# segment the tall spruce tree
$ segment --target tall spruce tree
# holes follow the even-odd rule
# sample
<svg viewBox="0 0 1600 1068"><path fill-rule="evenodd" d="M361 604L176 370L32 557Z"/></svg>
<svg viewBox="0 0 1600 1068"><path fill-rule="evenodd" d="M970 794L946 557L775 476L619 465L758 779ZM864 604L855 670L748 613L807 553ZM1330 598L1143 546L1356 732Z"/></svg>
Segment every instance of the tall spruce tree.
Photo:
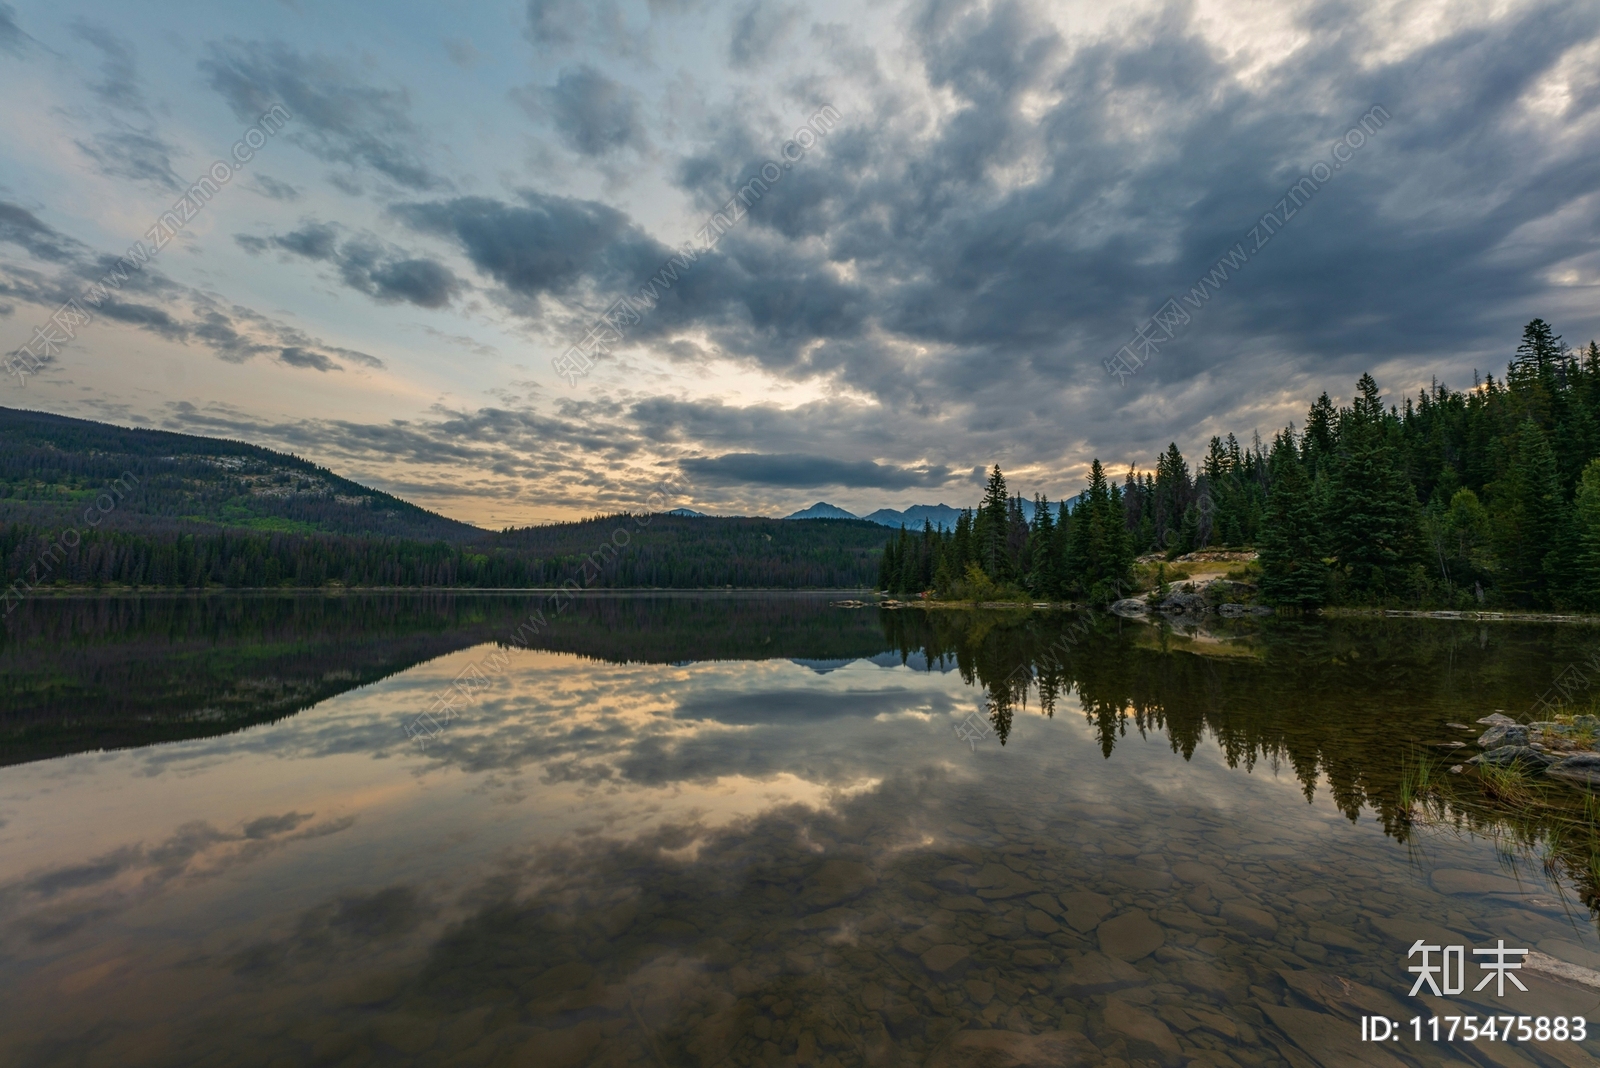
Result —
<svg viewBox="0 0 1600 1068"><path fill-rule="evenodd" d="M1586 466L1580 480L1573 508L1573 542L1576 550L1573 571L1573 600L1581 607L1591 611L1600 610L1600 459L1594 459Z"/></svg>
<svg viewBox="0 0 1600 1068"><path fill-rule="evenodd" d="M1133 556L1131 539L1122 512L1120 490L1108 484L1101 462L1096 458L1092 464L1087 497L1081 501L1070 522L1064 561L1065 580L1071 594L1097 606L1127 595L1131 588Z"/></svg>
<svg viewBox="0 0 1600 1068"><path fill-rule="evenodd" d="M1411 568L1419 560L1420 507L1410 481L1404 475L1396 447L1389 439L1387 421L1374 379L1364 373L1358 384L1359 395L1341 423L1338 447L1332 460L1325 505L1331 552L1353 599L1375 603L1399 598L1409 591Z"/></svg>
<svg viewBox="0 0 1600 1068"><path fill-rule="evenodd" d="M990 579L998 583L1007 580L1006 554L1010 522L1010 504L1006 482L998 463L993 468L987 484L984 497L974 522L974 533L979 564Z"/></svg>
<svg viewBox="0 0 1600 1068"><path fill-rule="evenodd" d="M1271 487L1259 546L1260 562L1264 572L1260 584L1262 598L1269 603L1306 609L1322 605L1328 593L1327 570L1323 556L1323 531L1313 486L1289 429L1277 436L1269 457Z"/></svg>
<svg viewBox="0 0 1600 1068"><path fill-rule="evenodd" d="M1560 538L1565 529L1564 507L1554 454L1543 431L1529 418L1518 428L1505 476L1494 485L1491 504L1498 553L1502 562L1501 592L1519 606L1547 605L1561 572Z"/></svg>

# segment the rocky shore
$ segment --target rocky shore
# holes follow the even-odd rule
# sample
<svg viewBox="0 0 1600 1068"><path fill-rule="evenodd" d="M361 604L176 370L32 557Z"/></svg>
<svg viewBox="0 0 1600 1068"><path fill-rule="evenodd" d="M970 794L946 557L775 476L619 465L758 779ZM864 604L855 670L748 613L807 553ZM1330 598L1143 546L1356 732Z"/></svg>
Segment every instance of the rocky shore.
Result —
<svg viewBox="0 0 1600 1068"><path fill-rule="evenodd" d="M1587 787L1600 787L1600 752L1594 748L1600 736L1600 716L1576 715L1569 722L1544 721L1522 724L1499 712L1476 721L1489 727L1477 741L1483 752L1451 770L1464 770L1465 766L1518 769L1524 772L1543 775Z"/></svg>
<svg viewBox="0 0 1600 1068"><path fill-rule="evenodd" d="M1142 618L1154 613L1174 617L1197 616L1213 612L1222 616L1237 617L1272 614L1273 608L1253 603L1258 587L1248 583L1218 578L1204 584L1182 583L1172 587L1165 597L1126 598L1113 603L1111 611L1128 618Z"/></svg>

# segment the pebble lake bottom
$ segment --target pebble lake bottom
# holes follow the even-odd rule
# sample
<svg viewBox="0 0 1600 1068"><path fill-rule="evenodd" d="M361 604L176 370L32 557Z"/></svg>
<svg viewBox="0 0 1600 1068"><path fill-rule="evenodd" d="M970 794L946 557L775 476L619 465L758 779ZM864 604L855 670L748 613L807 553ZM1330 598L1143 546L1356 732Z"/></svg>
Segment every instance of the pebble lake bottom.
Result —
<svg viewBox="0 0 1600 1068"><path fill-rule="evenodd" d="M485 599L404 602L363 616L349 603L243 601L125 607L65 601L35 605L0 650L9 684L0 789L0 1064L61 1065L972 1066L1594 1065L1600 1047L1600 991L1584 980L1600 967L1584 790L1533 782L1526 798L1489 798L1473 773L1450 774L1493 711L1524 716L1592 642L1588 629L1426 621L1251 622L1190 632L1107 618L840 610L818 595L743 598L590 597L548 631L550 649L513 650L492 641L519 606ZM82 727L136 681L174 715L146 727ZM1567 978L1525 965L1498 992L1484 953L1501 943L1571 967ZM452 691L465 697L423 746L405 728ZM1462 946L1436 997L1407 969L1445 956ZM40 727L45 693L80 724L78 741Z"/></svg>

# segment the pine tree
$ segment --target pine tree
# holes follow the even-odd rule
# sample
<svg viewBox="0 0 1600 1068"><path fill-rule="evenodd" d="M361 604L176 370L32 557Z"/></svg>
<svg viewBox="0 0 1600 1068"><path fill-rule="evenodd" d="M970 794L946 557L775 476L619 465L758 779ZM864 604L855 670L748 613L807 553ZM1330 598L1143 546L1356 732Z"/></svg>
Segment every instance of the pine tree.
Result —
<svg viewBox="0 0 1600 1068"><path fill-rule="evenodd" d="M973 539L973 512L969 509L962 509L958 515L952 540L951 553L951 571L956 577L965 574L966 566L976 560L976 552Z"/></svg>
<svg viewBox="0 0 1600 1068"><path fill-rule="evenodd" d="M1338 413L1328 394L1324 391L1308 412L1306 431L1302 440L1302 458L1307 468L1308 476L1314 477L1327 459L1333 455L1337 446Z"/></svg>
<svg viewBox="0 0 1600 1068"><path fill-rule="evenodd" d="M1326 509L1331 551L1348 584L1348 589L1357 599L1375 601L1397 598L1407 591L1412 567L1419 559L1420 510L1413 487L1402 471L1396 449L1388 439L1381 399L1371 376L1364 374L1358 384L1359 394L1339 429L1340 444L1331 464Z"/></svg>
<svg viewBox="0 0 1600 1068"><path fill-rule="evenodd" d="M1580 480L1573 511L1573 541L1576 549L1573 571L1573 598L1581 607L1591 610L1600 610L1600 459L1594 459L1586 466Z"/></svg>
<svg viewBox="0 0 1600 1068"><path fill-rule="evenodd" d="M1120 489L1108 485L1101 462L1096 458L1092 464L1087 499L1081 501L1071 520L1064 557L1065 584L1073 596L1082 598L1093 604L1102 605L1125 595L1131 587L1133 555L1131 541L1122 512Z"/></svg>
<svg viewBox="0 0 1600 1068"><path fill-rule="evenodd" d="M1526 606L1547 604L1561 570L1560 537L1566 524L1555 457L1547 438L1530 418L1518 429L1506 476L1495 484L1492 502L1497 548L1503 567L1501 578L1502 591L1515 603Z"/></svg>
<svg viewBox="0 0 1600 1068"><path fill-rule="evenodd" d="M985 494L974 524L977 561L992 581L1004 582L1006 550L1009 532L1010 502L1004 477L997 463L993 468L987 484Z"/></svg>
<svg viewBox="0 0 1600 1068"><path fill-rule="evenodd" d="M1030 556L1030 566L1029 584L1036 596L1049 600L1054 600L1060 597L1059 561L1055 551L1057 545L1055 525L1047 495L1040 494L1035 501L1035 514L1029 540Z"/></svg>
<svg viewBox="0 0 1600 1068"><path fill-rule="evenodd" d="M1259 542L1260 563L1262 567L1261 594L1267 603L1310 609L1323 603L1327 594L1327 570L1323 559L1322 532L1313 487L1293 440L1292 431L1283 431L1276 440L1269 458L1272 481Z"/></svg>

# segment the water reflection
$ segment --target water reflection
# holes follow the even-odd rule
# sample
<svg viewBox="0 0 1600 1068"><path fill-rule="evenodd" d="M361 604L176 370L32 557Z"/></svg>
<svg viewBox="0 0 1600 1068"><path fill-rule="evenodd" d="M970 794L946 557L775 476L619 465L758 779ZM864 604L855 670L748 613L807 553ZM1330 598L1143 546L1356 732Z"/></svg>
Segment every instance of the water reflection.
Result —
<svg viewBox="0 0 1600 1068"><path fill-rule="evenodd" d="M454 606L470 641L335 694L287 718L176 743L39 760L0 771L0 988L14 1021L0 1038L4 1063L835 1064L1368 1064L1466 1062L1465 1047L1360 1046L1359 1015L1409 1016L1448 1008L1406 998L1405 949L1418 937L1483 946L1503 937L1577 964L1600 967L1600 943L1563 870L1515 862L1517 844L1457 776L1453 795L1417 791L1411 754L1470 736L1448 724L1531 702L1582 646L1582 632L1400 621L1248 625L1208 634L1169 632L1122 620L831 610L823 598L606 598L580 604L558 650L512 652L510 667L424 751L407 742L400 725L468 664L484 661L497 608ZM1600 1024L1595 992L1534 975L1527 995L1453 997L1449 1011L1587 1015ZM373 614L374 640L456 641L435 604L398 627ZM1497 1063L1591 1063L1595 1046L1496 1047ZM969 748L952 728L977 711L997 735Z"/></svg>

